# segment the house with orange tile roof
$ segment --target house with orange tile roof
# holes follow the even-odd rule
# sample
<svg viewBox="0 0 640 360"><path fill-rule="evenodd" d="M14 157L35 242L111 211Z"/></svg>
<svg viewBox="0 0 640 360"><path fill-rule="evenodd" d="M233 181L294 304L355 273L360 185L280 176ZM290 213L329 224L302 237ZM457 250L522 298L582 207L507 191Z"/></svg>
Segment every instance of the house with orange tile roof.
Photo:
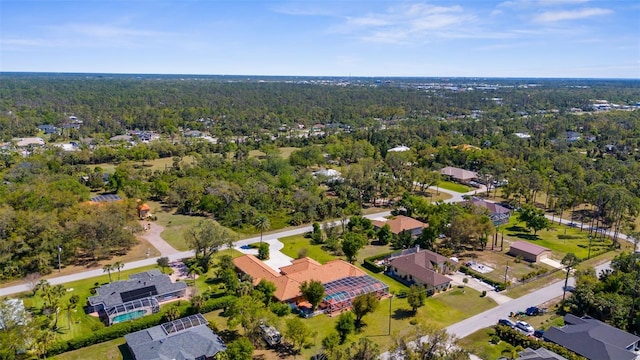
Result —
<svg viewBox="0 0 640 360"><path fill-rule="evenodd" d="M429 225L413 218L403 215L399 215L395 217L386 221L373 221L374 227L379 228L383 227L385 224L389 224L392 233L397 235L406 230L411 232L412 236L416 237L421 235L423 229L428 227Z"/></svg>
<svg viewBox="0 0 640 360"><path fill-rule="evenodd" d="M326 289L326 296L320 308L330 311L336 311L350 306L352 298L361 294L375 291L377 296L381 297L388 294L388 286L374 278L370 278L366 273L348 262L338 259L322 264L308 257L294 260L291 265L280 268L279 273L253 255L244 255L233 259L236 270L241 273L251 275L255 287L262 279L275 283L276 289L274 296L277 300L295 304L304 301L299 289L303 282L313 280L318 281L325 285L330 284L332 288ZM362 287L352 286L348 289L340 288L340 284L345 281L350 284L358 284ZM337 297L328 290L335 289L336 293L340 292L341 297Z"/></svg>

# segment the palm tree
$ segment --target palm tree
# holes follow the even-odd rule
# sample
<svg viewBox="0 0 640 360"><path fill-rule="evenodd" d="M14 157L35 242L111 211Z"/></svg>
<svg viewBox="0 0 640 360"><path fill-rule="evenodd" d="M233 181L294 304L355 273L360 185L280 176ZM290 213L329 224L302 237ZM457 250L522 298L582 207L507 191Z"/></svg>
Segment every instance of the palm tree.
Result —
<svg viewBox="0 0 640 360"><path fill-rule="evenodd" d="M564 305L565 299L566 291L568 283L568 279L571 271L579 262L579 260L574 253L567 253L561 262L565 267L566 273L565 282L563 290L563 297L562 302Z"/></svg>
<svg viewBox="0 0 640 360"><path fill-rule="evenodd" d="M263 237L263 233L264 231L269 229L270 225L269 218L264 215L259 215L255 220L254 226L258 229L260 230L260 243L262 243Z"/></svg>
<svg viewBox="0 0 640 360"><path fill-rule="evenodd" d="M114 265L110 264L105 264L103 267L103 272L107 272L109 276L109 282L112 282L111 271L115 270Z"/></svg>
<svg viewBox="0 0 640 360"><path fill-rule="evenodd" d="M168 308L165 314L165 318L169 321L172 321L178 319L180 316L180 312L177 306L172 306Z"/></svg>
<svg viewBox="0 0 640 360"><path fill-rule="evenodd" d="M199 313L205 303L205 299L203 296L199 295L196 295L191 298L191 305L194 310L195 313Z"/></svg>
<svg viewBox="0 0 640 360"><path fill-rule="evenodd" d="M196 275L200 275L204 272L203 271L202 267L196 264L192 264L188 270L188 275L192 276L192 277L195 282L195 277Z"/></svg>
<svg viewBox="0 0 640 360"><path fill-rule="evenodd" d="M58 328L57 326L60 309L59 304L60 299L66 294L66 288L62 285L58 285L51 287L51 307L54 312L55 310L55 319L53 327L54 330Z"/></svg>
<svg viewBox="0 0 640 360"><path fill-rule="evenodd" d="M71 329L71 310L75 309L79 300L79 295L75 294L70 297L68 301L65 305L65 310L67 311L68 319L68 328Z"/></svg>
<svg viewBox="0 0 640 360"><path fill-rule="evenodd" d="M120 270L126 265L123 262L119 261L118 261L113 264L113 269L118 271L118 280L120 280Z"/></svg>

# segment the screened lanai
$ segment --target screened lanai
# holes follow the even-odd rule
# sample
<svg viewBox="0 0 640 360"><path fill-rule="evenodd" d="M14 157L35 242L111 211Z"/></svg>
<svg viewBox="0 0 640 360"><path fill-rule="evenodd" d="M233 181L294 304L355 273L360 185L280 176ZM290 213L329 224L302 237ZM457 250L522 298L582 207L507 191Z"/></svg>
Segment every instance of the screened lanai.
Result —
<svg viewBox="0 0 640 360"><path fill-rule="evenodd" d="M325 292L325 296L321 305L321 309L328 313L332 313L350 307L353 299L360 295L371 293L375 294L378 299L388 294L388 286L382 282L370 276L366 275L367 276L347 277L324 284Z"/></svg>

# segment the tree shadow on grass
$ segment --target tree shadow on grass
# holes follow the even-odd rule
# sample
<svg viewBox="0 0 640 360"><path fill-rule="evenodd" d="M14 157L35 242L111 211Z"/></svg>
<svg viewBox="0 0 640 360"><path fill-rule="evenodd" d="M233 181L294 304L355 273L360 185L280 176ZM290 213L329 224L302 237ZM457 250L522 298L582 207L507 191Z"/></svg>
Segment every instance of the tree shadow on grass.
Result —
<svg viewBox="0 0 640 360"><path fill-rule="evenodd" d="M407 318L412 317L416 314L410 309L396 309L392 315L392 318L396 320L402 320Z"/></svg>
<svg viewBox="0 0 640 360"><path fill-rule="evenodd" d="M227 330L222 330L217 332L217 335L222 339L224 343L228 343L232 342L236 340L240 337L240 335L237 330L233 330L225 329Z"/></svg>
<svg viewBox="0 0 640 360"><path fill-rule="evenodd" d="M521 226L518 225L514 225L507 228L506 229L507 231L518 232L527 232L527 229Z"/></svg>
<svg viewBox="0 0 640 360"><path fill-rule="evenodd" d="M534 234L525 234L520 233L516 234L508 234L511 236L522 239L534 241L535 240L539 240L538 235Z"/></svg>

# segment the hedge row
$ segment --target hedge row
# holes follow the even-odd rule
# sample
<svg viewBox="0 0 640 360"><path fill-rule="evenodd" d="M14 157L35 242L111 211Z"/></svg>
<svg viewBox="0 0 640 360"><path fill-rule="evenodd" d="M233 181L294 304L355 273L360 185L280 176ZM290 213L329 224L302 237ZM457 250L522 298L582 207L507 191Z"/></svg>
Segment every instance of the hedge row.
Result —
<svg viewBox="0 0 640 360"><path fill-rule="evenodd" d="M397 252L398 251L392 251L394 252L389 252L366 258L363 261L363 267L375 273L379 273L384 271L385 267L384 266L380 266L375 263L376 261L381 260Z"/></svg>
<svg viewBox="0 0 640 360"><path fill-rule="evenodd" d="M528 348L535 349L542 347L564 357L569 360L587 360L587 359L569 350L564 347L554 343L541 340L526 335L517 330L516 330L504 325L498 325L494 327L496 334L499 338L515 347L520 346L524 349Z"/></svg>
<svg viewBox="0 0 640 360"><path fill-rule="evenodd" d="M117 324L97 330L87 335L68 340L55 343L48 347L47 352L47 356L51 356L78 349L118 338L130 333L146 329L163 323L165 320L162 313L156 313L131 321ZM237 298L234 296L226 296L215 299L209 299L199 311L204 313L220 309L226 308ZM180 318L194 313L193 308L187 308L181 311Z"/></svg>
<svg viewBox="0 0 640 360"><path fill-rule="evenodd" d="M459 268L460 271L475 278L479 279L488 284L494 287L499 291L505 290L507 287L509 285L502 282L499 282L489 278L480 273L476 272L472 270L468 267L462 264Z"/></svg>

